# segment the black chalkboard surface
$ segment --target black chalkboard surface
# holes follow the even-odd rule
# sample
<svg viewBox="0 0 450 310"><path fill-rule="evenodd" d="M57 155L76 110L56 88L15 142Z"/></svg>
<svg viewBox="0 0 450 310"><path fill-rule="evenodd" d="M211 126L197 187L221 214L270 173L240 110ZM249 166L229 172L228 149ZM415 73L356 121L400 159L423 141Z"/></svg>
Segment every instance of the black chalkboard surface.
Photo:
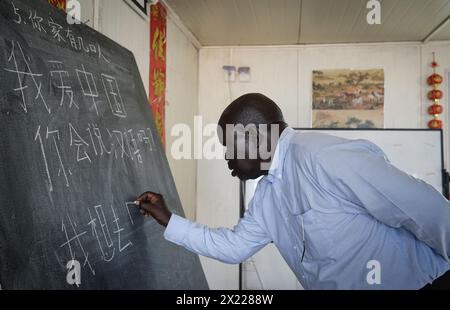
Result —
<svg viewBox="0 0 450 310"><path fill-rule="evenodd" d="M99 33L84 25L69 24L64 13L39 0L0 0L0 284L6 289L208 289L198 257L164 240L162 228L152 219L145 220L132 203L138 194L148 190L162 193L173 213L183 215L179 198L153 120L147 97L132 53Z"/></svg>

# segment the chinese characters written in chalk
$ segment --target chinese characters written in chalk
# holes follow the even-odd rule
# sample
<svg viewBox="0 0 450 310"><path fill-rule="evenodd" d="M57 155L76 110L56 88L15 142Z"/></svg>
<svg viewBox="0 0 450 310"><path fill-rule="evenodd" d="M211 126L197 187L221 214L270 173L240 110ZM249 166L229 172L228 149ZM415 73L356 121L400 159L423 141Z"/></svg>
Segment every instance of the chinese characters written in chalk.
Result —
<svg viewBox="0 0 450 310"><path fill-rule="evenodd" d="M89 220L85 223L77 223L75 219L68 214L61 221L61 230L64 242L58 246L67 251L67 260L78 260L82 261L82 266L88 269L95 276L95 265L91 262L99 260L94 255L99 255L101 261L110 262L118 255L134 244L123 235L133 227L134 222L129 209L135 204L132 202L125 202L118 208L111 204L109 207L102 205L97 205L86 209ZM96 246L90 250L98 250L90 254L85 244L92 240L93 237ZM126 215L120 218L119 212Z"/></svg>
<svg viewBox="0 0 450 310"><path fill-rule="evenodd" d="M116 130L118 129L101 128L95 124L90 123L84 128L78 128L69 122L66 128L60 129L38 126L34 139L38 146L41 154L49 192L54 191L55 183L61 183L70 188L70 177L74 172L69 166L70 162L76 165L83 163L91 164L94 159L101 160L106 157L111 156L115 159L134 161L137 164L143 164L143 158L142 151L155 151L155 143L150 128L141 129L137 130L133 129L128 129ZM70 158L65 158L62 154L61 150L65 150L64 154L69 154ZM61 136L68 137L68 139L62 139ZM58 172L53 174L50 172L55 170ZM72 167L77 168L73 164Z"/></svg>
<svg viewBox="0 0 450 310"><path fill-rule="evenodd" d="M51 16L47 17L39 16L36 10L30 9L27 10L21 9L11 0L11 6L13 18L12 22L19 25L30 26L34 31L47 34L54 40L62 44L66 44L76 51L80 51L91 55L95 55L99 59L109 63L110 61L103 53L100 45L94 42L88 42L80 35L76 35L70 25L68 24L64 26L55 21Z"/></svg>
<svg viewBox="0 0 450 310"><path fill-rule="evenodd" d="M7 53L7 61L8 67L4 68L16 81L16 87L11 90L20 96L20 106L26 114L30 105L38 105L43 107L50 115L52 110L42 92L43 86L43 80L46 75L41 72L38 73L33 70L32 65L21 44L17 41L7 41L9 49ZM82 91L82 95L87 98L90 104L87 108L95 113L99 116L98 102L100 95L94 74L88 71L82 63L73 73L64 68L64 62L56 60L48 60L49 74L49 80L51 85L58 90L60 98L60 106L67 104L69 108L74 108L78 109L81 107L75 101L74 96L74 92L70 83L70 78L72 75L77 77L78 85ZM99 75L103 86L102 90L112 114L123 119L127 115L116 77L102 73Z"/></svg>

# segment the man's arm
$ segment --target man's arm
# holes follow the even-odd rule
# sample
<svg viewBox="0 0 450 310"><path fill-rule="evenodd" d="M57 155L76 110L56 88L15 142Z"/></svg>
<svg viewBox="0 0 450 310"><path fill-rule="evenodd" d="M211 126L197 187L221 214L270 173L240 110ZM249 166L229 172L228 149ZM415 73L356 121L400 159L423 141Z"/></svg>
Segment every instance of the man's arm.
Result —
<svg viewBox="0 0 450 310"><path fill-rule="evenodd" d="M179 245L191 251L201 255L216 259L223 262L233 264L242 262L251 256L271 241L265 232L254 219L252 213L252 207L245 212L244 216L233 229L221 228L212 229L200 224L193 222L171 213L168 210L161 196L153 193L144 193L138 200L138 204L143 214L151 214L161 224L167 227L165 231L164 236L167 240ZM143 195L147 195L149 199L142 199Z"/></svg>
<svg viewBox="0 0 450 310"><path fill-rule="evenodd" d="M392 165L386 158L383 152L375 145L367 141L361 141L347 146L339 145L326 148L317 155L317 173L320 182L333 193L364 208L374 217L381 222L396 228L402 227L414 234L416 238L424 242L450 262L450 202L440 193L430 185L405 173Z"/></svg>

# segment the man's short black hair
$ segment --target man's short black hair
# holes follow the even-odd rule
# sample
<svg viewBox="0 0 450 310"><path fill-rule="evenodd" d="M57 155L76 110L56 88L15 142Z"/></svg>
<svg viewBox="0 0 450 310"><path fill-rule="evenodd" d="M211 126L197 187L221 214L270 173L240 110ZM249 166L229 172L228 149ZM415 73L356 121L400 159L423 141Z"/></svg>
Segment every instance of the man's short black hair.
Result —
<svg viewBox="0 0 450 310"><path fill-rule="evenodd" d="M250 93L242 96L233 101L224 111L221 116L218 123L222 130L226 130L226 124L241 124L245 126L249 124L253 124L257 125L264 124L285 124L283 115L281 110L276 103L269 98L259 93Z"/></svg>

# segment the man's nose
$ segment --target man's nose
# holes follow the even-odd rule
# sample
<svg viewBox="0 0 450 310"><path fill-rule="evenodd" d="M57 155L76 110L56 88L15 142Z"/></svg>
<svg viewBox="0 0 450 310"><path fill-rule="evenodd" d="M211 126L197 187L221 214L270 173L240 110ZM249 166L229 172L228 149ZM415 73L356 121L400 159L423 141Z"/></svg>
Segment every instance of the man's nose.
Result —
<svg viewBox="0 0 450 310"><path fill-rule="evenodd" d="M228 168L231 170L235 169L234 168L234 164L232 160L227 160L228 162Z"/></svg>

